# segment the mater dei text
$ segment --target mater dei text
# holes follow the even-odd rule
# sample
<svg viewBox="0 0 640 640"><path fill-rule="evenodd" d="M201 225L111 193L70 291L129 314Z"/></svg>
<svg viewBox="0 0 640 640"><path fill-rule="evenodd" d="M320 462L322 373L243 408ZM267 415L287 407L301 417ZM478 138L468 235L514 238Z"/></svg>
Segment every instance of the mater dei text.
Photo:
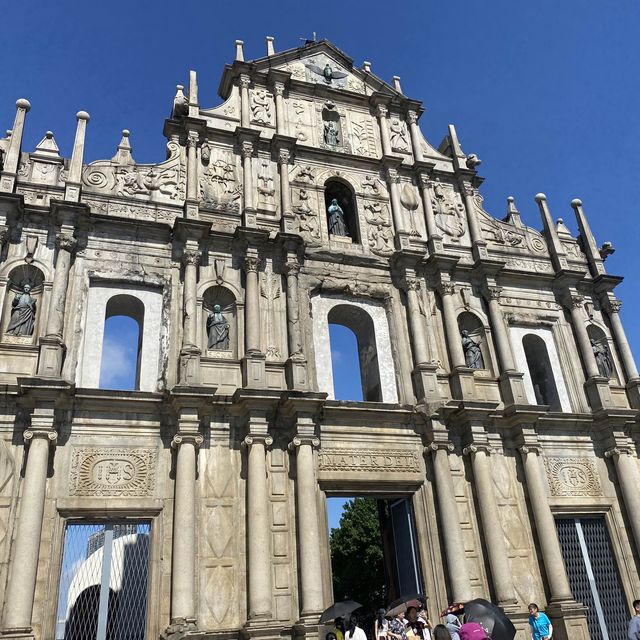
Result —
<svg viewBox="0 0 640 640"><path fill-rule="evenodd" d="M452 603L485 597L507 610L522 640L528 637L527 604L535 601L550 615L556 640L622 639L631 601L640 593L640 483L639 442L640 378L620 317L619 276L608 274L604 263L614 247L593 237L582 201L551 206L543 193L518 206L512 197L494 216L484 208L479 156L465 151L453 125L433 144L421 133L422 103L405 95L398 77L384 82L367 61L360 66L325 39L280 52L269 37L264 57L245 61L242 41L222 73L217 106L201 105L195 72L167 98L166 158L148 165L135 162L135 135L124 129L110 160L85 159L85 138L97 124L80 110L71 157L62 158L54 134L48 130L33 150L22 148L30 103L19 98L12 126L7 104L1 111L11 130L0 142L0 637L5 638L319 638L319 613L333 602L326 500L332 496L371 496L392 505L392 534L385 548L389 597L419 590L433 615ZM335 401L329 325L343 325L356 336L363 400ZM124 315L138 330L133 390L113 389L100 374L113 356L105 328ZM539 212L540 229L526 226L517 206Z"/></svg>

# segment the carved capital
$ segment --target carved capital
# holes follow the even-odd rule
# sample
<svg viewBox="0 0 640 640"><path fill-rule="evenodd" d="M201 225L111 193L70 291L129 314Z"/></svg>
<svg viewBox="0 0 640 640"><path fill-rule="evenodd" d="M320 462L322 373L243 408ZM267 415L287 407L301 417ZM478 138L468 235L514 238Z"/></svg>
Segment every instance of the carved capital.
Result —
<svg viewBox="0 0 640 640"><path fill-rule="evenodd" d="M411 125L416 124L418 117L416 111L412 110L408 110L406 118L407 122Z"/></svg>
<svg viewBox="0 0 640 640"><path fill-rule="evenodd" d="M56 233L56 244L59 250L64 250L69 252L73 251L77 244L77 241L71 234L63 232Z"/></svg>
<svg viewBox="0 0 640 640"><path fill-rule="evenodd" d="M473 443L463 448L463 455L467 456L475 454L479 451L482 451L488 456L496 452L490 444L486 443Z"/></svg>
<svg viewBox="0 0 640 640"><path fill-rule="evenodd" d="M541 454L541 445L533 443L532 444L528 444L518 447L518 451L520 452L523 457L525 457L530 454L534 454L539 455Z"/></svg>
<svg viewBox="0 0 640 640"><path fill-rule="evenodd" d="M421 287L421 283L419 279L414 277L405 277L402 283L406 291L419 291Z"/></svg>
<svg viewBox="0 0 640 640"><path fill-rule="evenodd" d="M438 290L442 296L451 295L456 294L456 285L451 282L442 282L437 286Z"/></svg>
<svg viewBox="0 0 640 640"><path fill-rule="evenodd" d="M615 457L615 458L619 457L623 455L633 455L634 453L633 448L629 445L619 444L613 447L604 452L605 457L610 458Z"/></svg>
<svg viewBox="0 0 640 640"><path fill-rule="evenodd" d="M463 193L464 194L468 196L472 197L474 196L476 192L474 188L471 183L466 181L462 181L460 184L460 188Z"/></svg>
<svg viewBox="0 0 640 640"><path fill-rule="evenodd" d="M193 249L184 249L182 256L183 263L186 265L192 265L197 266L199 262L201 255L199 250Z"/></svg>
<svg viewBox="0 0 640 640"><path fill-rule="evenodd" d="M418 178L419 186L424 189L425 188L433 188L433 181L430 174L424 172L420 172L417 177Z"/></svg>
<svg viewBox="0 0 640 640"><path fill-rule="evenodd" d="M304 445L312 446L310 447L314 448L318 448L320 445L320 439L314 436L304 436L296 435L288 445L288 451L293 452L300 447Z"/></svg>
<svg viewBox="0 0 640 640"><path fill-rule="evenodd" d="M57 441L58 435L56 431L51 429L28 429L24 431L23 436L25 444L26 445L30 444L33 440L40 438L48 440L48 444L55 446Z"/></svg>
<svg viewBox="0 0 640 640"><path fill-rule="evenodd" d="M246 256L244 262L244 267L246 272L253 272L257 273L259 269L260 265L260 258L257 256Z"/></svg>
<svg viewBox="0 0 640 640"><path fill-rule="evenodd" d="M204 439L202 435L198 433L188 433L180 432L175 434L171 442L171 447L177 449L180 445L185 444L192 444L195 448L199 447L203 443Z"/></svg>
<svg viewBox="0 0 640 640"><path fill-rule="evenodd" d="M300 269L300 263L296 260L289 260L285 265L285 269L287 276L298 277Z"/></svg>
<svg viewBox="0 0 640 640"><path fill-rule="evenodd" d="M254 444L262 444L266 448L270 447L273 443L273 439L271 435L253 434L249 434L242 440L241 445L249 450Z"/></svg>
<svg viewBox="0 0 640 640"><path fill-rule="evenodd" d="M274 82L273 89L273 91L274 95L279 96L283 96L285 88L285 86L283 82Z"/></svg>
<svg viewBox="0 0 640 640"><path fill-rule="evenodd" d="M196 148L198 144L199 140L199 136L198 132L194 131L189 131L187 137L187 147L190 148Z"/></svg>
<svg viewBox="0 0 640 640"><path fill-rule="evenodd" d="M243 159L250 158L252 157L254 149L254 144L250 141L244 140L241 145L241 149L240 149Z"/></svg>
<svg viewBox="0 0 640 640"><path fill-rule="evenodd" d="M239 85L241 89L243 89L248 90L250 85L250 77L245 74L241 74L239 80Z"/></svg>
<svg viewBox="0 0 640 640"><path fill-rule="evenodd" d="M393 184L394 183L399 183L400 179L400 177L397 168L387 167L386 170L386 175L389 182Z"/></svg>
<svg viewBox="0 0 640 640"><path fill-rule="evenodd" d="M502 287L496 286L487 286L485 290L486 296L489 300L500 300L501 295L503 290Z"/></svg>
<svg viewBox="0 0 640 640"><path fill-rule="evenodd" d="M622 305L622 301L616 298L609 298L605 304L605 308L611 313L619 313L621 309Z"/></svg>
<svg viewBox="0 0 640 640"><path fill-rule="evenodd" d="M385 105L381 104L378 104L376 108L376 115L380 118L386 118L388 114L388 109Z"/></svg>
<svg viewBox="0 0 640 640"><path fill-rule="evenodd" d="M285 165L289 163L291 156L289 149L281 148L278 151L277 163L281 165Z"/></svg>
<svg viewBox="0 0 640 640"><path fill-rule="evenodd" d="M576 294L571 294L566 297L566 303L570 308L575 309L579 309L584 307L584 296Z"/></svg>
<svg viewBox="0 0 640 640"><path fill-rule="evenodd" d="M434 453L439 450L444 450L448 453L454 452L454 446L452 442L446 441L433 441L424 448L424 453L427 454Z"/></svg>

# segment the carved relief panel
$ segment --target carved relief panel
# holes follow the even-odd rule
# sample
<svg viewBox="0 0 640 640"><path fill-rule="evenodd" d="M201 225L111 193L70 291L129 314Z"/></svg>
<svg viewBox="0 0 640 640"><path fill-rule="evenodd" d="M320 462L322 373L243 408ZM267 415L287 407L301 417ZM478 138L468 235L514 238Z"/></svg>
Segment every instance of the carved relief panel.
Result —
<svg viewBox="0 0 640 640"><path fill-rule="evenodd" d="M275 108L273 99L273 95L263 88L255 87L250 92L250 101L251 123L261 126L273 127L275 118L274 114Z"/></svg>
<svg viewBox="0 0 640 640"><path fill-rule="evenodd" d="M200 172L200 195L202 207L213 209L227 213L236 213L240 211L242 195L242 185L239 177L241 173L238 165L239 159L228 149L214 147L211 151L208 161L203 158L203 165Z"/></svg>
<svg viewBox="0 0 640 640"><path fill-rule="evenodd" d="M431 201L435 219L436 226L443 233L445 240L451 243L460 243L467 230L466 218L464 205L459 194L452 185L442 182L436 181L431 183Z"/></svg>
<svg viewBox="0 0 640 640"><path fill-rule="evenodd" d="M372 116L368 113L351 111L349 114L350 145L353 153L359 156L368 157L379 157L379 145L377 140L378 130L377 124Z"/></svg>
<svg viewBox="0 0 640 640"><path fill-rule="evenodd" d="M389 113L389 133L392 151L403 154L410 155L411 153L411 146L409 134L405 120L401 114L395 113Z"/></svg>
<svg viewBox="0 0 640 640"><path fill-rule="evenodd" d="M291 97L287 102L288 123L289 135L297 139L299 144L314 144L313 139L313 123L312 119L313 103L307 100Z"/></svg>
<svg viewBox="0 0 640 640"><path fill-rule="evenodd" d="M273 263L269 260L265 269L260 275L261 316L262 345L268 359L280 360L286 357L286 300L283 288L282 275L273 272Z"/></svg>
<svg viewBox="0 0 640 640"><path fill-rule="evenodd" d="M588 458L568 457L552 457L544 459L551 495L565 497L594 497L603 495L599 477L592 460Z"/></svg>

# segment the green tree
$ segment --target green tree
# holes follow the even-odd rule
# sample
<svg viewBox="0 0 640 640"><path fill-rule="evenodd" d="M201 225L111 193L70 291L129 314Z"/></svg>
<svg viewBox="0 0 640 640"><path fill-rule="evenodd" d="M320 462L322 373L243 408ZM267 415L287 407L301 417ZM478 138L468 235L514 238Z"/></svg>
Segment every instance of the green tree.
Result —
<svg viewBox="0 0 640 640"><path fill-rule="evenodd" d="M330 537L334 594L335 602L347 598L360 602L366 609L374 610L385 605L385 583L383 553L377 501L373 498L354 498L345 504L338 528L332 529Z"/></svg>

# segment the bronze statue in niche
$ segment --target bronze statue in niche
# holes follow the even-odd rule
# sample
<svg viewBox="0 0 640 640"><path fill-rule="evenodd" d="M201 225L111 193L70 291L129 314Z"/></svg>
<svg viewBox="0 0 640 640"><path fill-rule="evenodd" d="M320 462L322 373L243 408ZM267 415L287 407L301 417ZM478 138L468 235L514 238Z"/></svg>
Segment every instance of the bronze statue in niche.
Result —
<svg viewBox="0 0 640 640"><path fill-rule="evenodd" d="M228 350L230 346L230 324L222 312L222 306L215 303L212 310L209 314L207 320L207 329L208 341L207 348L210 350Z"/></svg>
<svg viewBox="0 0 640 640"><path fill-rule="evenodd" d="M32 336L34 330L36 314L36 300L31 295L32 285L28 282L23 284L21 292L17 292L12 302L12 310L10 319L5 334L17 336Z"/></svg>

